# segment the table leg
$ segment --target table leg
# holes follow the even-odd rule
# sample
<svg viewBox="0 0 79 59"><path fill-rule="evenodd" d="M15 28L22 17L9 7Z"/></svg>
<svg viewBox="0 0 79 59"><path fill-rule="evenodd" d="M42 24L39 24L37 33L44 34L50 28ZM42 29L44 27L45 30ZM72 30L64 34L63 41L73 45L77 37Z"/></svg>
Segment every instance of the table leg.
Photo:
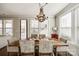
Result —
<svg viewBox="0 0 79 59"><path fill-rule="evenodd" d="M57 56L57 47L56 46L52 47L54 48L54 55Z"/></svg>
<svg viewBox="0 0 79 59"><path fill-rule="evenodd" d="M21 56L21 50L19 45L19 56Z"/></svg>

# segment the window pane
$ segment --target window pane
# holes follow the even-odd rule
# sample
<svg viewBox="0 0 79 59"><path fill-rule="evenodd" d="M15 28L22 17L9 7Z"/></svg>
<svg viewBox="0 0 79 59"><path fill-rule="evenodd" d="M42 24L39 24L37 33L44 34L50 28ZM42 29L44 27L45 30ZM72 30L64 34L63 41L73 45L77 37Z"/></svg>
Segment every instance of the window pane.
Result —
<svg viewBox="0 0 79 59"><path fill-rule="evenodd" d="M6 35L8 36L12 36L12 28L6 28Z"/></svg>
<svg viewBox="0 0 79 59"><path fill-rule="evenodd" d="M2 35L2 29L0 27L0 35Z"/></svg>
<svg viewBox="0 0 79 59"><path fill-rule="evenodd" d="M60 18L60 27L71 27L71 13L69 13L65 15Z"/></svg>
<svg viewBox="0 0 79 59"><path fill-rule="evenodd" d="M13 20L4 20L5 24L5 29L4 27L5 31L5 35L8 36L8 35L11 36L13 35Z"/></svg>
<svg viewBox="0 0 79 59"><path fill-rule="evenodd" d="M5 20L6 26L6 28L12 28L12 20Z"/></svg>
<svg viewBox="0 0 79 59"><path fill-rule="evenodd" d="M60 18L60 23L59 21L60 27L60 35L64 36L71 37L71 13L69 13L65 15Z"/></svg>
<svg viewBox="0 0 79 59"><path fill-rule="evenodd" d="M45 34L47 37L48 33L48 20L44 20L46 21L39 23L39 30L40 34Z"/></svg>
<svg viewBox="0 0 79 59"><path fill-rule="evenodd" d="M63 36L71 37L71 28L61 28L60 30L60 32L61 30L60 35Z"/></svg>
<svg viewBox="0 0 79 59"><path fill-rule="evenodd" d="M33 34L45 34L47 37L48 33L48 19L43 22L39 22L38 20L32 19L34 20L30 20L30 33Z"/></svg>
<svg viewBox="0 0 79 59"><path fill-rule="evenodd" d="M75 13L76 17L75 15L76 20L75 18L76 23L75 21L76 25L76 29L78 29L74 32L76 32L76 41L75 39L76 43L78 43L79 45L79 8L75 10Z"/></svg>
<svg viewBox="0 0 79 59"><path fill-rule="evenodd" d="M22 41L24 39L26 39L26 20L21 20L21 37Z"/></svg>
<svg viewBox="0 0 79 59"><path fill-rule="evenodd" d="M32 19L34 20L30 20L30 30L31 28L30 33L33 34L38 34L38 20Z"/></svg>
<svg viewBox="0 0 79 59"><path fill-rule="evenodd" d="M38 20L31 20L31 28L38 28Z"/></svg>
<svg viewBox="0 0 79 59"><path fill-rule="evenodd" d="M2 28L2 20L0 20L0 28Z"/></svg>
<svg viewBox="0 0 79 59"><path fill-rule="evenodd" d="M0 20L0 35L2 35L2 20Z"/></svg>

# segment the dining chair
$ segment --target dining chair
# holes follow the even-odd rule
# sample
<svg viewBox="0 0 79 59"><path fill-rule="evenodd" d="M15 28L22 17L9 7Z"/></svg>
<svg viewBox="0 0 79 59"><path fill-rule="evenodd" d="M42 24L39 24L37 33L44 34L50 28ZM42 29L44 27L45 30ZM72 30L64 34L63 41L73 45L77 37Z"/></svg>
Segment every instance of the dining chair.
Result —
<svg viewBox="0 0 79 59"><path fill-rule="evenodd" d="M13 55L19 55L19 40L18 42L17 38L13 38L6 41L8 42L7 46L7 52L9 56L11 55L15 56Z"/></svg>
<svg viewBox="0 0 79 59"><path fill-rule="evenodd" d="M31 34L31 38L32 38L36 39L38 35L36 34Z"/></svg>
<svg viewBox="0 0 79 59"><path fill-rule="evenodd" d="M61 40L62 42L67 43L67 40L63 38L60 38L60 42Z"/></svg>
<svg viewBox="0 0 79 59"><path fill-rule="evenodd" d="M62 41L64 44L67 44L67 45L63 45L61 42L62 45L61 46L57 46L57 50L56 55L66 56L65 55L67 56L68 54L68 49L69 47L67 43L66 43Z"/></svg>
<svg viewBox="0 0 79 59"><path fill-rule="evenodd" d="M67 56L68 54L68 46L59 46L61 47L57 47L57 50L56 55Z"/></svg>
<svg viewBox="0 0 79 59"><path fill-rule="evenodd" d="M39 54L40 56L45 55L46 56L47 55L52 56L53 54L53 45L51 41L47 40L40 40L39 43Z"/></svg>
<svg viewBox="0 0 79 59"><path fill-rule="evenodd" d="M47 38L46 37L46 35L44 34L39 34L39 39Z"/></svg>
<svg viewBox="0 0 79 59"><path fill-rule="evenodd" d="M20 45L21 51L21 55L27 55L25 56L30 55L28 56L33 55L34 55L34 40L20 40Z"/></svg>

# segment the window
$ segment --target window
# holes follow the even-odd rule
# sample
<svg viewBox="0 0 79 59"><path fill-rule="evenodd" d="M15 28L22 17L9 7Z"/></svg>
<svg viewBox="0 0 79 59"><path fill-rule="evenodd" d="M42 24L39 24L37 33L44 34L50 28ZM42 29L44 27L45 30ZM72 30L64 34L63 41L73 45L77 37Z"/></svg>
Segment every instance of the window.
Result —
<svg viewBox="0 0 79 59"><path fill-rule="evenodd" d="M5 32L4 32L6 36L12 36L13 34L13 20L4 20L4 25L5 23L4 28Z"/></svg>
<svg viewBox="0 0 79 59"><path fill-rule="evenodd" d="M66 36L71 38L71 13L68 13L64 15L65 16L60 17L60 22L59 20L60 28L60 35L62 36Z"/></svg>
<svg viewBox="0 0 79 59"><path fill-rule="evenodd" d="M30 20L30 33L33 34L38 34L38 20Z"/></svg>
<svg viewBox="0 0 79 59"><path fill-rule="evenodd" d="M75 42L79 44L79 8L75 9L75 39L76 37Z"/></svg>
<svg viewBox="0 0 79 59"><path fill-rule="evenodd" d="M2 20L0 20L0 35L2 35Z"/></svg>
<svg viewBox="0 0 79 59"><path fill-rule="evenodd" d="M21 38L22 40L26 39L26 20L21 20Z"/></svg>
<svg viewBox="0 0 79 59"><path fill-rule="evenodd" d="M45 21L41 23L40 21L39 26L39 30L40 34L46 34L44 35L48 36L48 20L45 20Z"/></svg>
<svg viewBox="0 0 79 59"><path fill-rule="evenodd" d="M0 35L12 36L13 34L13 20L0 20Z"/></svg>
<svg viewBox="0 0 79 59"><path fill-rule="evenodd" d="M48 19L43 22L38 22L38 20L33 19L31 20L30 21L30 34L46 34L44 35L48 36Z"/></svg>

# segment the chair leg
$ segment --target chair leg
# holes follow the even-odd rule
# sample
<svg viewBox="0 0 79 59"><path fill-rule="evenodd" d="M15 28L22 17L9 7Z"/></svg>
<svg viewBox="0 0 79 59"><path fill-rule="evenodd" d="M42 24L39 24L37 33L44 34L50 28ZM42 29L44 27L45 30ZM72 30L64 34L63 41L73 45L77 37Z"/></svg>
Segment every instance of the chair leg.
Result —
<svg viewBox="0 0 79 59"><path fill-rule="evenodd" d="M19 53L16 54L19 56Z"/></svg>
<svg viewBox="0 0 79 59"><path fill-rule="evenodd" d="M68 56L68 52L66 52L66 56Z"/></svg>
<svg viewBox="0 0 79 59"><path fill-rule="evenodd" d="M53 53L51 53L51 56L53 56Z"/></svg>
<svg viewBox="0 0 79 59"><path fill-rule="evenodd" d="M33 53L33 56L35 56L35 53Z"/></svg>
<svg viewBox="0 0 79 59"><path fill-rule="evenodd" d="M7 52L7 53L9 57L9 52Z"/></svg>

